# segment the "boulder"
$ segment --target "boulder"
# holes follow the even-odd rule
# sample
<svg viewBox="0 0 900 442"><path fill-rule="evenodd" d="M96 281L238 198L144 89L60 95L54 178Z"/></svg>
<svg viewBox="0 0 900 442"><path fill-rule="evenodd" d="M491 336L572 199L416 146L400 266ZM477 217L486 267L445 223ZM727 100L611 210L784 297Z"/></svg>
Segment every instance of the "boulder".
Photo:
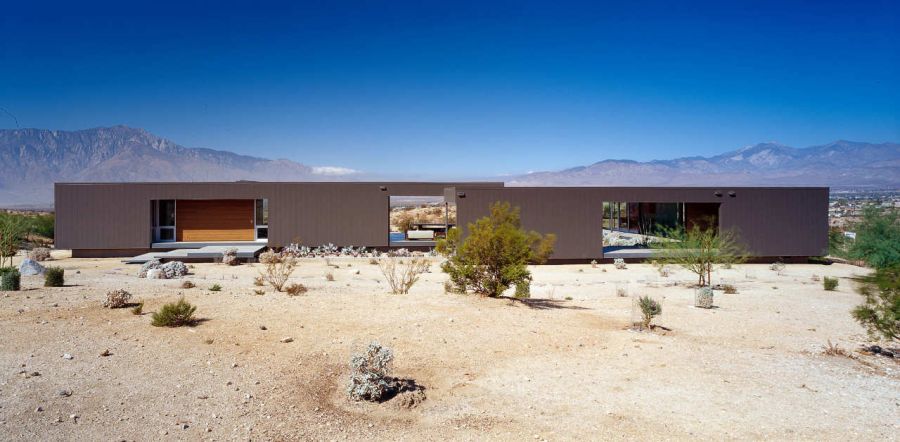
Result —
<svg viewBox="0 0 900 442"><path fill-rule="evenodd" d="M20 274L24 276L28 276L41 275L45 273L45 267L38 263L38 262L31 259L24 259L20 265L19 270Z"/></svg>
<svg viewBox="0 0 900 442"><path fill-rule="evenodd" d="M149 279L167 279L165 271L159 268L152 268L154 269L149 269L146 273L146 278Z"/></svg>

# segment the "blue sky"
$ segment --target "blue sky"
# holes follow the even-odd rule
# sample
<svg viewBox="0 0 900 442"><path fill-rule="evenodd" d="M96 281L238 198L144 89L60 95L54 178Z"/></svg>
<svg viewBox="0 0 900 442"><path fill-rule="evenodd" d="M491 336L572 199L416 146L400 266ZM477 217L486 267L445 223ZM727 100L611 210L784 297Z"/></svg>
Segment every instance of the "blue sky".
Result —
<svg viewBox="0 0 900 442"><path fill-rule="evenodd" d="M769 140L802 147L843 139L877 142L900 141L900 5L897 1L855 2L551 2L299 2L284 4L257 2L231 6L225 2L63 3L5 2L0 15L0 107L15 116L20 127L75 129L122 124L142 128L186 146L225 149L241 153L413 178L474 177L563 168L613 158L643 160L714 154ZM0 110L0 128L16 128L13 118Z"/></svg>

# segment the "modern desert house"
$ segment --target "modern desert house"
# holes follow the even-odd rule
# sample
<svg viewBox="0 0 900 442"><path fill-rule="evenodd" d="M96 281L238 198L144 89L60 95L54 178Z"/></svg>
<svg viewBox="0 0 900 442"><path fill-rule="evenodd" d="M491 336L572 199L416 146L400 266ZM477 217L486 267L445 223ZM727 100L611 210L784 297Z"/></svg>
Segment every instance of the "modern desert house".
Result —
<svg viewBox="0 0 900 442"><path fill-rule="evenodd" d="M401 241L390 235L391 206L394 199L436 198L456 218L445 222L463 227L488 213L491 204L502 200L520 208L523 228L558 235L553 260L564 262L647 256L604 246L604 232L642 234L656 226L689 226L699 221L736 232L752 255L761 258L803 258L826 253L828 187L507 187L501 182L266 182L241 181L192 183L59 183L55 184L56 248L71 249L74 257L124 257L167 250L222 246L282 247L294 243L313 246L327 243L383 249L394 247L427 248L435 243L430 235L410 235Z"/></svg>

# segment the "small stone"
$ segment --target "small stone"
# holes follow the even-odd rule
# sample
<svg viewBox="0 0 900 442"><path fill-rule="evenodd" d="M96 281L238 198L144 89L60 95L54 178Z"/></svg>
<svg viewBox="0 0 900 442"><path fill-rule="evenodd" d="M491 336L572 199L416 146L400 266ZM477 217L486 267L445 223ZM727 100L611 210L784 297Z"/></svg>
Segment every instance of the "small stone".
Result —
<svg viewBox="0 0 900 442"><path fill-rule="evenodd" d="M42 412L43 410L43 408L39 406L37 408L36 406L35 412Z"/></svg>
<svg viewBox="0 0 900 442"><path fill-rule="evenodd" d="M232 363L231 367L233 368L237 368L238 366L238 364L236 363Z"/></svg>
<svg viewBox="0 0 900 442"><path fill-rule="evenodd" d="M112 354L108 348L101 353L100 354L101 357L106 357L111 355Z"/></svg>
<svg viewBox="0 0 900 442"><path fill-rule="evenodd" d="M78 417L78 415L76 414L70 414L69 417L71 419L74 421L77 421Z"/></svg>
<svg viewBox="0 0 900 442"><path fill-rule="evenodd" d="M259 328L261 330L267 330L267 327L264 325L260 325Z"/></svg>
<svg viewBox="0 0 900 442"><path fill-rule="evenodd" d="M58 395L62 397L69 397L74 393L70 390L66 389L62 389L58 391Z"/></svg>
<svg viewBox="0 0 900 442"><path fill-rule="evenodd" d="M62 356L64 359L71 360L73 359L73 357L71 354L67 353L66 353Z"/></svg>
<svg viewBox="0 0 900 442"><path fill-rule="evenodd" d="M293 338L291 337L285 337L280 340L281 343L288 343L293 342Z"/></svg>

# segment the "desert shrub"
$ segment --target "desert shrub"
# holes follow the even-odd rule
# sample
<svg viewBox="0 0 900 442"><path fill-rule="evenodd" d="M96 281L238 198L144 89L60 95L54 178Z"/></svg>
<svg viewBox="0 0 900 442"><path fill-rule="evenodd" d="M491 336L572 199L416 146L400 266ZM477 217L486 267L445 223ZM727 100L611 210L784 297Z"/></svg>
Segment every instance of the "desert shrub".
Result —
<svg viewBox="0 0 900 442"><path fill-rule="evenodd" d="M122 289L110 291L106 294L107 299L103 304L104 307L109 308L123 308L127 306L132 296L130 293Z"/></svg>
<svg viewBox="0 0 900 442"><path fill-rule="evenodd" d="M19 215L11 214L0 212L0 267L7 265L12 266L12 259L20 250L22 243L25 239L28 232L28 227L24 217Z"/></svg>
<svg viewBox="0 0 900 442"><path fill-rule="evenodd" d="M592 268L597 268L598 263L597 260L592 260L590 263Z"/></svg>
<svg viewBox="0 0 900 442"><path fill-rule="evenodd" d="M222 288L221 285L220 285L216 283L209 287L209 291L211 291L216 292L221 291Z"/></svg>
<svg viewBox="0 0 900 442"><path fill-rule="evenodd" d="M60 287L64 286L64 269L59 267L47 267L45 273L45 278L44 287Z"/></svg>
<svg viewBox="0 0 900 442"><path fill-rule="evenodd" d="M262 276L258 276L254 278L254 285L257 286L264 286L265 284L265 282Z"/></svg>
<svg viewBox="0 0 900 442"><path fill-rule="evenodd" d="M393 294L407 294L411 288L419 279L420 275L428 271L431 263L425 259L411 258L405 262L401 259L394 257L389 257L381 260L378 264L381 271L388 283Z"/></svg>
<svg viewBox="0 0 900 442"><path fill-rule="evenodd" d="M158 327L178 327L193 324L196 320L193 315L196 311L196 307L186 301L182 296L177 302L164 304L158 312L153 313L152 318L151 325Z"/></svg>
<svg viewBox="0 0 900 442"><path fill-rule="evenodd" d="M817 282L821 280L820 276L816 274L814 274L811 276L811 280L815 282Z"/></svg>
<svg viewBox="0 0 900 442"><path fill-rule="evenodd" d="M10 267L0 268L0 291L19 291L21 287L21 275L17 269Z"/></svg>
<svg viewBox="0 0 900 442"><path fill-rule="evenodd" d="M253 292L256 295L260 296L265 294L265 290L261 289L254 289Z"/></svg>
<svg viewBox="0 0 900 442"><path fill-rule="evenodd" d="M626 269L626 264L623 258L615 258L613 263L615 268L618 269Z"/></svg>
<svg viewBox="0 0 900 442"><path fill-rule="evenodd" d="M412 225L416 222L414 218L409 212L404 212L399 215L396 219L396 226L399 232L405 233L412 229Z"/></svg>
<svg viewBox="0 0 900 442"><path fill-rule="evenodd" d="M826 276L823 280L823 286L825 290L829 291L833 291L838 287L839 283L839 282L838 278L834 278L828 277Z"/></svg>
<svg viewBox="0 0 900 442"><path fill-rule="evenodd" d="M222 263L227 265L234 266L240 264L237 255L238 249L231 247L233 248L228 248L223 251Z"/></svg>
<svg viewBox="0 0 900 442"><path fill-rule="evenodd" d="M261 253L258 257L259 263L266 264L276 263L281 259L279 255L275 252L271 250L267 250Z"/></svg>
<svg viewBox="0 0 900 442"><path fill-rule="evenodd" d="M460 291L471 290L477 294L484 296L497 297L512 286L531 281L531 274L526 266L531 263L544 263L552 253L556 238L553 234L542 235L538 232L522 230L518 208L511 208L510 204L498 202L491 206L490 215L468 225L468 235L462 242L458 228L454 228L449 231L446 238L438 242L437 251L448 258L442 265L442 270L449 275L452 282Z"/></svg>
<svg viewBox="0 0 900 442"><path fill-rule="evenodd" d="M287 256L278 261L266 264L264 268L261 272L260 277L265 282L272 286L276 291L281 292L291 274L292 274L296 267L297 263L296 259L290 256Z"/></svg>
<svg viewBox="0 0 900 442"><path fill-rule="evenodd" d="M695 307L708 309L713 307L714 293L711 287L707 286L702 286L697 289L695 293Z"/></svg>
<svg viewBox="0 0 900 442"><path fill-rule="evenodd" d="M529 281L523 281L516 284L515 289L514 297L518 299L526 299L531 297L530 290L530 285Z"/></svg>
<svg viewBox="0 0 900 442"><path fill-rule="evenodd" d="M37 247L28 252L28 258L38 262L45 261L50 259L50 249L45 247Z"/></svg>
<svg viewBox="0 0 900 442"><path fill-rule="evenodd" d="M662 308L660 304L649 296L644 296L639 298L638 303L642 317L642 328L650 328L652 319L662 313Z"/></svg>
<svg viewBox="0 0 900 442"><path fill-rule="evenodd" d="M303 294L307 292L308 288L302 284L295 283L289 285L284 288L284 291L291 296L295 296Z"/></svg>
<svg viewBox="0 0 900 442"><path fill-rule="evenodd" d="M351 399L356 400L380 401L386 397L394 387L394 380L390 377L391 365L394 357L391 349L382 346L377 342L371 342L364 353L353 355L350 362L350 375L348 389L348 393Z"/></svg>
<svg viewBox="0 0 900 442"><path fill-rule="evenodd" d="M619 297L627 297L628 295L627 286L622 285L624 286L616 286L615 291L616 289L616 295Z"/></svg>
<svg viewBox="0 0 900 442"><path fill-rule="evenodd" d="M188 280L187 280L183 282L182 281L181 288L186 289L190 289L196 287L196 286L192 281Z"/></svg>
<svg viewBox="0 0 900 442"><path fill-rule="evenodd" d="M855 226L856 238L849 247L849 257L853 259L860 259L876 269L893 267L900 264L900 210L894 208L882 209L872 206L864 208L862 220Z"/></svg>
<svg viewBox="0 0 900 442"><path fill-rule="evenodd" d="M770 270L780 273L781 272L785 269L785 264L779 261L777 261L769 265Z"/></svg>
<svg viewBox="0 0 900 442"><path fill-rule="evenodd" d="M829 356L851 357L849 353L837 344L833 344L829 339L822 353Z"/></svg>
<svg viewBox="0 0 900 442"><path fill-rule="evenodd" d="M743 262L746 258L746 253L735 231L711 228L703 229L698 222L690 229L681 228L669 229L663 229L660 233L666 240L652 241L649 246L656 250L659 263L666 264L678 265L698 275L698 286L711 285L711 275L714 265L723 265Z"/></svg>
<svg viewBox="0 0 900 442"><path fill-rule="evenodd" d="M886 339L896 340L900 339L900 265L888 268L878 269L875 274L862 278L858 291L865 299L864 303L856 307L852 312L853 316L860 324L864 326L872 337L882 337Z"/></svg>
<svg viewBox="0 0 900 442"><path fill-rule="evenodd" d="M729 294L736 294L738 293L737 289L734 285L728 284L724 284L723 289L724 293Z"/></svg>
<svg viewBox="0 0 900 442"><path fill-rule="evenodd" d="M330 282L333 282L335 279L334 274L331 272L327 272L325 275L325 279Z"/></svg>
<svg viewBox="0 0 900 442"><path fill-rule="evenodd" d="M144 302L141 302L136 306L131 309L131 313L134 315L142 315L143 312Z"/></svg>
<svg viewBox="0 0 900 442"><path fill-rule="evenodd" d="M379 262L378 259L374 258L370 258L368 262L371 265L378 265Z"/></svg>

